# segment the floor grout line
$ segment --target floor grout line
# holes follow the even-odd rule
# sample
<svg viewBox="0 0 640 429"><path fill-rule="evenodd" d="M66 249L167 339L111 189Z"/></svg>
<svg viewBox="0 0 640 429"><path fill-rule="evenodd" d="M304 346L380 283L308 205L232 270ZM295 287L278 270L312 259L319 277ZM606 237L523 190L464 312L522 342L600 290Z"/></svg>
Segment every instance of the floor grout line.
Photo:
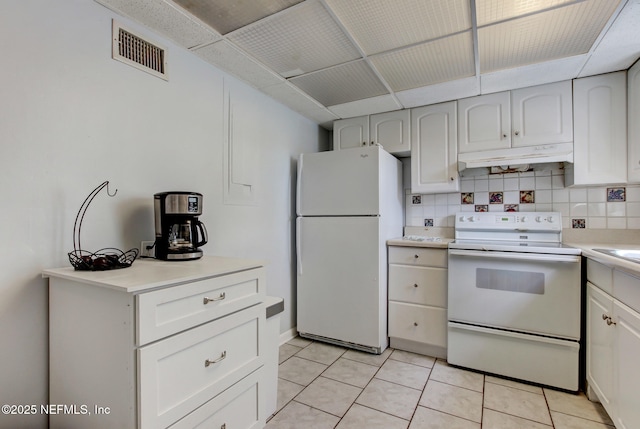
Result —
<svg viewBox="0 0 640 429"><path fill-rule="evenodd" d="M382 361L373 363L358 360L356 356L347 356L350 349L330 344L326 346L342 348L342 352L330 363L305 358L297 355L314 344L324 345L324 343L308 340L310 342L303 347L297 345L289 344L300 349L279 363L279 367L293 357L317 364L325 365L324 369L306 385L300 384L286 379L280 378L303 388L279 408L268 420L269 423L294 402L339 419L333 428L338 427L342 421L350 412L356 404L360 406L407 422L407 429L411 426L420 408L428 409L438 413L477 424L479 429L490 429L489 427L485 428L485 414L486 410L539 424L551 429L555 427L547 394L544 387L539 386L542 393L551 425L539 421L486 406L487 383L496 386L500 389L513 389L534 395L540 395L540 393L534 392L512 385L503 384L487 379L487 374L475 371L469 371L482 375L482 390L480 391L456 384L451 380L443 381L432 378L434 370L438 361L442 361L442 365L448 365L445 359L433 358L433 365L430 367L392 357L396 349L393 349ZM421 401L431 381L477 393L482 395L480 415L480 423L476 421L421 404ZM350 387L360 389L360 391L341 417L310 405L299 402L295 399L319 378L319 376ZM374 380L381 381L405 388L420 392L417 402L411 413L410 419L379 409L374 406L363 404L358 402L366 390ZM428 369L429 373L424 384L421 389L411 386L377 377L384 366L389 361L399 362L413 366L422 370ZM377 368L375 372L362 387L323 375L334 366L341 359ZM574 419L579 419L600 424L603 428L614 429L614 427L598 421L571 414L556 411ZM456 370L465 371L467 369L450 366ZM518 382L517 380L505 379L509 381ZM404 351L418 356L422 355ZM494 377L501 378L492 374L488 374Z"/></svg>

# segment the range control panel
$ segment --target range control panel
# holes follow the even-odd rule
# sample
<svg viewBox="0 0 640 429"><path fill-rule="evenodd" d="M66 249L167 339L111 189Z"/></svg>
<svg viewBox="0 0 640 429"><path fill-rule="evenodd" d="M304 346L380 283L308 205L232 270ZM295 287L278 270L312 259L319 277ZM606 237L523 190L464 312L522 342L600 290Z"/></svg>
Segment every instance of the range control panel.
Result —
<svg viewBox="0 0 640 429"><path fill-rule="evenodd" d="M456 214L455 225L455 230L510 230L517 231L521 230L544 231L550 231L561 230L562 226L562 218L560 213L556 212L533 212L525 213L503 212L494 212L466 213L463 212Z"/></svg>

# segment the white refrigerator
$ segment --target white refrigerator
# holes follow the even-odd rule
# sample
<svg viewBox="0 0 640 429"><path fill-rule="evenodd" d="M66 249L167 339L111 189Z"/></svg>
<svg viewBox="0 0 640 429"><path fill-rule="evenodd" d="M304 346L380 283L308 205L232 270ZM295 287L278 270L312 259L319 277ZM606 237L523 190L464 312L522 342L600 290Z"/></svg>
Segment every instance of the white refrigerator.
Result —
<svg viewBox="0 0 640 429"><path fill-rule="evenodd" d="M388 347L387 320L387 257L386 240L402 236L403 218L402 163L379 146L336 151L302 154L298 162L296 241L297 264L297 330L301 336L374 353L380 353Z"/></svg>

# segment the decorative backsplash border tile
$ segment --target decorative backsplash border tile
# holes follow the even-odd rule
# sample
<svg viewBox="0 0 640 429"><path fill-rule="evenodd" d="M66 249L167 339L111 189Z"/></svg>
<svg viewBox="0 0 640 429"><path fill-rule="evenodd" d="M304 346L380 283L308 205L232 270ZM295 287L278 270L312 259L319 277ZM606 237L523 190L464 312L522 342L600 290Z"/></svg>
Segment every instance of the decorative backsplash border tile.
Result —
<svg viewBox="0 0 640 429"><path fill-rule="evenodd" d="M412 194L407 190L405 226L454 227L454 214L458 212L503 211L511 210L521 212L552 211L561 212L563 219L563 228L608 229L640 229L640 185L629 185L625 187L600 187L564 188L564 170L554 170L468 177L461 178L461 192L442 194Z"/></svg>

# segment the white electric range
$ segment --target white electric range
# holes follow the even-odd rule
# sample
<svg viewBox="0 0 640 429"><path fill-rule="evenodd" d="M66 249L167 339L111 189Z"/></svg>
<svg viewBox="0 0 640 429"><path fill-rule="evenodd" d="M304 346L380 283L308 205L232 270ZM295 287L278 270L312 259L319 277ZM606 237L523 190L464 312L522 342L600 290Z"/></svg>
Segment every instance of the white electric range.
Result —
<svg viewBox="0 0 640 429"><path fill-rule="evenodd" d="M482 213L457 213L455 223L455 241L449 244L448 297L448 363L575 392L579 387L579 367L581 304L581 250L562 245L562 219L559 213L486 212Z"/></svg>

